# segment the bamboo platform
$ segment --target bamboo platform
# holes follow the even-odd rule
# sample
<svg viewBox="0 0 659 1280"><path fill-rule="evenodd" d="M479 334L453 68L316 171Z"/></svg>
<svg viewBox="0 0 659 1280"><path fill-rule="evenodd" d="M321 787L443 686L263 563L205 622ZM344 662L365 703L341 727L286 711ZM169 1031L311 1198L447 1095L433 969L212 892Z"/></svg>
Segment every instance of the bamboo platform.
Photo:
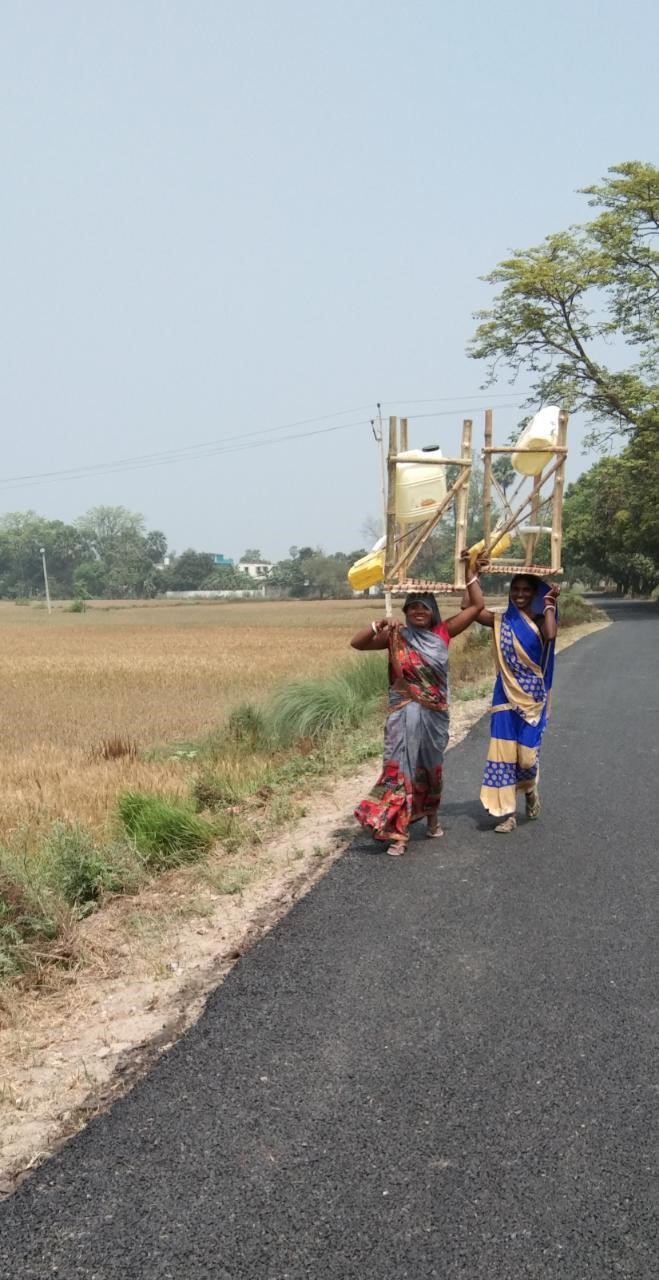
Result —
<svg viewBox="0 0 659 1280"><path fill-rule="evenodd" d="M490 563L481 571L486 574L500 574L504 575L531 574L535 576L544 577L562 575L564 571L562 567L554 569L550 566L546 565L529 564L522 561L515 562L498 560Z"/></svg>
<svg viewBox="0 0 659 1280"><path fill-rule="evenodd" d="M452 582L438 582L419 579L411 579L401 582L396 582L392 584L384 584L383 590L393 596L404 596L408 594L430 592L434 594L453 594L465 588L458 587Z"/></svg>

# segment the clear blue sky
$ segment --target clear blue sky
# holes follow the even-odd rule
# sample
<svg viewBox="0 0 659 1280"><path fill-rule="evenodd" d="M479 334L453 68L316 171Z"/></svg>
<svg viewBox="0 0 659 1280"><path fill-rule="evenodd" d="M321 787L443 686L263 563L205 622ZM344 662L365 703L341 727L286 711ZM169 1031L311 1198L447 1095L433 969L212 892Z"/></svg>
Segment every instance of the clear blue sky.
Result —
<svg viewBox="0 0 659 1280"><path fill-rule="evenodd" d="M659 13L655 0L554 0L554 4L380 0L56 0L5 0L2 7L0 165L2 245L1 396L6 478L83 466L234 437L252 444L251 432L349 409L357 411L300 430L352 423L348 429L169 465L0 490L0 510L34 509L67 520L98 503L124 504L164 531L175 550L189 545L238 556L249 544L278 559L294 543L321 544L326 551L360 546L363 518L378 511L378 471L368 421L379 398L386 413L443 411L446 416L412 422L413 442L454 448L462 416L480 417L482 369L464 356L474 309L487 303L489 290L477 279L513 247L525 247L587 214L577 190L625 159L653 160L659 119L656 65ZM519 415L514 407L499 410L497 434L505 439ZM584 466L576 423L570 469L573 476ZM495 389L502 406L520 403L504 382Z"/></svg>

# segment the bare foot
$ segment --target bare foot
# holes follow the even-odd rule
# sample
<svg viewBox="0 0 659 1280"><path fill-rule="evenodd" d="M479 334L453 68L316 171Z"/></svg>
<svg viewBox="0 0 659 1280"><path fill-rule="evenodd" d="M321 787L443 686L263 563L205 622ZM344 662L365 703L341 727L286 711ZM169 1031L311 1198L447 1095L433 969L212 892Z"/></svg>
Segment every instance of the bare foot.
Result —
<svg viewBox="0 0 659 1280"><path fill-rule="evenodd" d="M541 810L541 804L538 790L535 786L531 791L527 793L525 798L526 806L526 815L529 820L534 820L538 818Z"/></svg>

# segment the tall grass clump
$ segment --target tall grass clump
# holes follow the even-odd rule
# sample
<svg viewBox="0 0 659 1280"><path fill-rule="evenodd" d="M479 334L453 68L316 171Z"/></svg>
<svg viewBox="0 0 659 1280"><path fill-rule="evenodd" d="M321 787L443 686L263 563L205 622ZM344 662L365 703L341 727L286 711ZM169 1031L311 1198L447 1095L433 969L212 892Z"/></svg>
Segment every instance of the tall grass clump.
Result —
<svg viewBox="0 0 659 1280"><path fill-rule="evenodd" d="M494 654L491 628L473 626L464 638L452 643L449 659L449 681L456 692L456 696L464 696L462 691L458 692L462 687L473 686L475 682L480 682L494 672Z"/></svg>
<svg viewBox="0 0 659 1280"><path fill-rule="evenodd" d="M366 655L344 667L342 673L349 685L363 701L367 710L372 710L380 698L384 697L388 689L387 661L386 654Z"/></svg>
<svg viewBox="0 0 659 1280"><path fill-rule="evenodd" d="M98 902L104 893L135 893L144 876L144 863L136 849L122 842L106 845L98 845L89 831L78 824L56 823L37 854L44 869L44 874L54 892L60 894L69 906L77 909L78 913Z"/></svg>
<svg viewBox="0 0 659 1280"><path fill-rule="evenodd" d="M53 941L57 939L59 927L56 917L39 910L15 885L7 886L0 885L0 980L12 977L31 966L35 958L35 950L42 959L51 951Z"/></svg>
<svg viewBox="0 0 659 1280"><path fill-rule="evenodd" d="M124 758L137 759L139 752L137 742L128 735L114 734L103 739L91 748L91 758L95 761L112 761Z"/></svg>
<svg viewBox="0 0 659 1280"><path fill-rule="evenodd" d="M259 707L249 702L245 702L232 709L227 722L227 735L234 743L252 750L268 750L272 744L270 727L266 713Z"/></svg>
<svg viewBox="0 0 659 1280"><path fill-rule="evenodd" d="M168 799L158 795L138 792L125 792L118 799L118 813L125 833L143 855L148 866L154 869L165 869L198 860L214 841L216 834L214 826L194 812L191 806L175 799Z"/></svg>
<svg viewBox="0 0 659 1280"><path fill-rule="evenodd" d="M284 685L274 694L270 707L270 719L276 741L283 747L303 739L317 742L334 733L358 727L375 708L386 687L386 666L381 662L365 660L343 668L335 674L324 678L295 680Z"/></svg>
<svg viewBox="0 0 659 1280"><path fill-rule="evenodd" d="M468 652L472 652L490 648L492 644L492 632L490 628L477 624L471 626L466 633L464 643L464 650Z"/></svg>
<svg viewBox="0 0 659 1280"><path fill-rule="evenodd" d="M27 969L43 965L47 960L62 961L70 955L69 946L60 942L60 935L66 932L67 914L50 890L40 860L15 849L4 846L0 849L0 979L13 976Z"/></svg>

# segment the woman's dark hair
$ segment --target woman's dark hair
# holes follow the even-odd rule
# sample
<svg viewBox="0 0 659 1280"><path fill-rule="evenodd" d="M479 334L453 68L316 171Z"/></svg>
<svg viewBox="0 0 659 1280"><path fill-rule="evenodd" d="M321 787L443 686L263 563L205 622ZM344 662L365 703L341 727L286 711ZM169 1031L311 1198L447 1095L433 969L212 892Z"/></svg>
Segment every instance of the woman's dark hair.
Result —
<svg viewBox="0 0 659 1280"><path fill-rule="evenodd" d="M435 596L429 592L415 592L409 594L405 599L403 606L403 611L405 615L412 604L419 603L429 609L431 615L432 627L440 625L441 617Z"/></svg>
<svg viewBox="0 0 659 1280"><path fill-rule="evenodd" d="M518 573L513 576L510 585L510 590L518 581L524 581L528 583L533 591L536 593L543 584L542 579L536 575L529 573Z"/></svg>

